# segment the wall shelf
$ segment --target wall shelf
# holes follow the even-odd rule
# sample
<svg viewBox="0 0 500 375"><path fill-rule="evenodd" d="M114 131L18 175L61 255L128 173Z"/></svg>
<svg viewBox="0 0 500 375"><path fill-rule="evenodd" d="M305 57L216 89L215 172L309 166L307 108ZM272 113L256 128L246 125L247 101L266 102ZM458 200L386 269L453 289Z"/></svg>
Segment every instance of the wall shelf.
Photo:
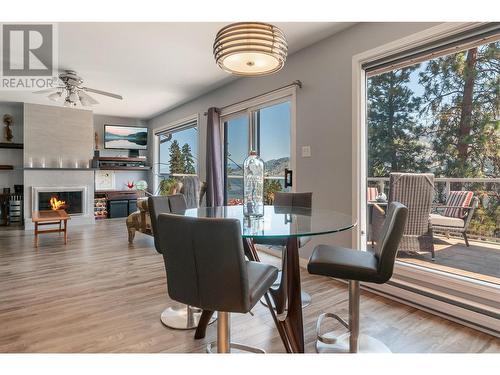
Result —
<svg viewBox="0 0 500 375"><path fill-rule="evenodd" d="M124 167L117 167L108 166L99 168L101 170L119 170L138 171L147 171L151 169L151 167L128 167L122 166Z"/></svg>
<svg viewBox="0 0 500 375"><path fill-rule="evenodd" d="M94 168L75 168L67 167L69 168L44 167L24 167L23 170L45 170L58 171L56 170L65 171L92 171L96 169Z"/></svg>
<svg viewBox="0 0 500 375"><path fill-rule="evenodd" d="M21 143L12 143L0 142L0 149L23 149L24 145Z"/></svg>

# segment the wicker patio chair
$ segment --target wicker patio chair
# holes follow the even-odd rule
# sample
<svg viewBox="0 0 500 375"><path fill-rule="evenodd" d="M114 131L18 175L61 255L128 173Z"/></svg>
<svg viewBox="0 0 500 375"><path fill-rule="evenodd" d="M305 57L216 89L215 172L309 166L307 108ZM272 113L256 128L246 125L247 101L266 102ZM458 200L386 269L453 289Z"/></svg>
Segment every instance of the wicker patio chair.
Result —
<svg viewBox="0 0 500 375"><path fill-rule="evenodd" d="M430 219L434 230L444 232L448 238L449 233L458 233L463 236L466 246L469 247L469 244L467 236L467 231L475 210L478 206L479 202L478 198L473 196L473 191L451 191L444 206L434 206L434 212L430 214Z"/></svg>
<svg viewBox="0 0 500 375"><path fill-rule="evenodd" d="M430 252L434 261L435 257L432 227L430 219L434 189L434 174L390 173L390 181L388 203L396 201L400 202L408 208L408 220L399 247L399 251L412 254L424 252ZM377 239L385 216L383 208L376 205L373 211L373 222L372 229L374 233L374 238Z"/></svg>

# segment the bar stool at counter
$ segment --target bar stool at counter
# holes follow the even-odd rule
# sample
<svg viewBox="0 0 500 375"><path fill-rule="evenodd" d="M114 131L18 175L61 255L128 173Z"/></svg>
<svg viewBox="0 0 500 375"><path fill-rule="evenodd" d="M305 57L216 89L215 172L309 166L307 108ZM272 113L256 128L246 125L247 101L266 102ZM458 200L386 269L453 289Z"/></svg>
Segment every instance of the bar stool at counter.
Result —
<svg viewBox="0 0 500 375"><path fill-rule="evenodd" d="M150 212L151 223L154 239L155 248L161 255L161 251L158 233L158 215L162 213L168 213L172 212L172 206L177 214L183 207L185 209L185 199L183 195L179 194L180 195L168 196L152 196L148 198L148 205ZM166 326L173 329L187 330L197 328L199 322L202 314L201 310L192 307L188 305L189 306L171 307L166 308L161 314L161 322ZM210 324L216 319L212 317L209 322Z"/></svg>
<svg viewBox="0 0 500 375"><path fill-rule="evenodd" d="M389 206L387 215L378 241L374 252L357 250L325 245L320 245L315 248L309 261L308 268L309 273L319 275L349 280L349 323L346 322L336 314L326 313L319 316L317 323L317 333L316 352L390 352L389 348L376 339L364 334L359 335L359 310L360 298L359 281L381 284L387 282L392 276L398 248L406 224L408 213L407 207L398 202L392 202ZM349 332L337 337L331 332L321 335L321 325L324 318L333 318L346 328Z"/></svg>
<svg viewBox="0 0 500 375"><path fill-rule="evenodd" d="M256 262L245 260L240 223L238 219L197 218L170 214L159 214L159 228L160 246L167 272L167 283L169 296L176 301L205 310L217 311L217 353L229 353L231 348L250 352L263 353L263 350L245 345L230 342L230 313L248 313L259 300L269 289L276 279L278 271L276 267ZM206 351L211 352L214 345L210 344Z"/></svg>

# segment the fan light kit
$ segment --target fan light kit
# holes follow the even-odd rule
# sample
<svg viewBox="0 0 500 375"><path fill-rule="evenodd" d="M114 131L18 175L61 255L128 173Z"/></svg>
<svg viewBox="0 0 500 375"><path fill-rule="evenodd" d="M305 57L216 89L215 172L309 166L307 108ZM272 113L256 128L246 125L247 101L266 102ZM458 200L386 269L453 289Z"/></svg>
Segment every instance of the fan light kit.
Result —
<svg viewBox="0 0 500 375"><path fill-rule="evenodd" d="M217 33L213 47L213 52L216 62L221 69L233 74L243 76L260 76L274 73L278 71L283 67L286 60L288 47L285 36L281 29L271 24L256 22L241 22L228 25L223 28Z"/></svg>
<svg viewBox="0 0 500 375"><path fill-rule="evenodd" d="M79 104L83 106L90 106L100 103L86 93L89 92L110 97L121 100L123 99L121 95L119 95L107 92L86 87L83 86L83 79L74 71L70 70L66 70L58 76L62 83L60 86L48 89L37 91L34 93L41 94L49 93L48 98L53 101L58 102L64 98L64 106L69 107L75 107Z"/></svg>

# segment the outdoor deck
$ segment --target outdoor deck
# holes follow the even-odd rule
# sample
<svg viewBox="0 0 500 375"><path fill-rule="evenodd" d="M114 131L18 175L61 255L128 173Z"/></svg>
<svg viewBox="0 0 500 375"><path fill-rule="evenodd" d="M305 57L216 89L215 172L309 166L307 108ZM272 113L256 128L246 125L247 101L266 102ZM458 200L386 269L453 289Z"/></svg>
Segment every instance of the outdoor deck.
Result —
<svg viewBox="0 0 500 375"><path fill-rule="evenodd" d="M448 239L444 236L434 234L435 253L436 253L435 261L432 261L430 254L415 255L411 255L400 253L397 260L429 268L496 284L500 284L500 243L487 242L470 239L470 247L466 247L463 239L456 237L451 237Z"/></svg>

